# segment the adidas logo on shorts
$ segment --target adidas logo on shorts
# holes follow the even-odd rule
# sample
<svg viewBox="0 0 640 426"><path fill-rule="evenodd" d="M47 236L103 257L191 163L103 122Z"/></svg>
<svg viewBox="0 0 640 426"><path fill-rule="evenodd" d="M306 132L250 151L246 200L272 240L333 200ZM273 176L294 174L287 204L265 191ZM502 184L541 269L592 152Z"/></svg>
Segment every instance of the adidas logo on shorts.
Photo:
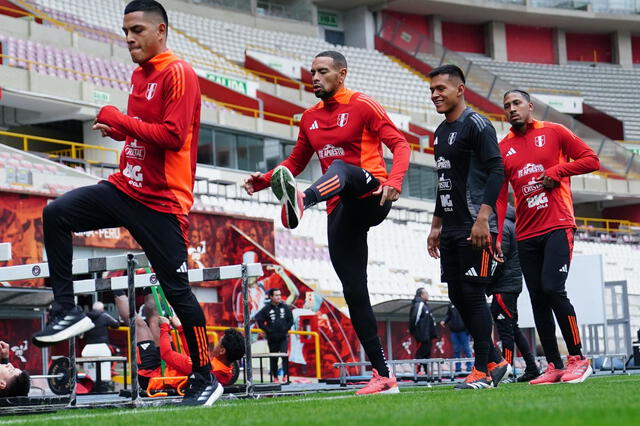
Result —
<svg viewBox="0 0 640 426"><path fill-rule="evenodd" d="M465 274L465 276L470 276L477 277L478 275L474 267L471 267Z"/></svg>
<svg viewBox="0 0 640 426"><path fill-rule="evenodd" d="M568 273L568 268L567 264L564 264L559 270L559 272Z"/></svg>

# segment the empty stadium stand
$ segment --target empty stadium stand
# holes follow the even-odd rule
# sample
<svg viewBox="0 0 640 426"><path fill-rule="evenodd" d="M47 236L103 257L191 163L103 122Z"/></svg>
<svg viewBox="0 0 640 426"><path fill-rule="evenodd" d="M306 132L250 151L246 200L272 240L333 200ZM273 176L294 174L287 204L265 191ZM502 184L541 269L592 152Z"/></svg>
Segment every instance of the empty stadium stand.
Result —
<svg viewBox="0 0 640 426"><path fill-rule="evenodd" d="M624 137L628 140L640 140L640 117L635 110L640 103L640 92L628 89L640 85L640 70L634 69L623 69L618 66L602 64L592 66L580 65L570 65L534 64L518 62L501 62L486 58L475 56L469 59L488 70L510 82L515 86L535 92L547 90L551 92L571 91L582 95L586 103L624 121Z"/></svg>

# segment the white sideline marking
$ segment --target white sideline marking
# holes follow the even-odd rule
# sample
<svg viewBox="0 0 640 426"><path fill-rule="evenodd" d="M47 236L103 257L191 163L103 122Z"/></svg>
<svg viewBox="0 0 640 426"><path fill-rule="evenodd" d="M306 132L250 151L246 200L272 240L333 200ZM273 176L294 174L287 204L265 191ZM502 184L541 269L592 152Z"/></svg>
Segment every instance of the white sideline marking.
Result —
<svg viewBox="0 0 640 426"><path fill-rule="evenodd" d="M31 424L40 423L44 423L56 420L65 420L80 419L97 418L128 415L144 414L162 412L166 413L171 412L178 411L182 412L186 409L198 409L221 408L239 405L236 403L230 403L230 401L241 401L245 405L251 404L268 405L282 404L294 402L298 403L305 402L311 402L340 399L357 398L367 398L353 394L344 395L309 397L299 396L266 398L249 400L243 400L237 399L217 402L212 407L182 407L178 406L170 408L148 408L140 407L140 409L133 412L129 409L115 410L102 413L91 413L68 415L61 415L49 416L38 418L31 418L17 419L0 422L3 424L23 424L27 423ZM406 391L400 393L402 394L422 392L416 389L416 391Z"/></svg>

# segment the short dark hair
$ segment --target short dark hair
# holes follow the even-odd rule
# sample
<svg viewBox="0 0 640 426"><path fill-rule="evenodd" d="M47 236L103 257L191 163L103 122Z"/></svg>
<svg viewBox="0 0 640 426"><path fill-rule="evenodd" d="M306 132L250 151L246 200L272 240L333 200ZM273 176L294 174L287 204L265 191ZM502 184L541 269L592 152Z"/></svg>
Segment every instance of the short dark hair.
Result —
<svg viewBox="0 0 640 426"><path fill-rule="evenodd" d="M223 337L221 341L221 345L225 348L227 359L231 362L241 359L245 354L245 347L244 336L234 328L228 328L225 332Z"/></svg>
<svg viewBox="0 0 640 426"><path fill-rule="evenodd" d="M158 2L154 0L133 0L125 6L124 15L131 13L141 11L145 13L152 13L156 14L161 17L164 23L168 26L168 16L166 11L164 7Z"/></svg>
<svg viewBox="0 0 640 426"><path fill-rule="evenodd" d="M439 75L447 75L459 78L463 84L466 84L465 76L462 70L458 66L451 64L447 64L435 68L430 72L427 77L432 78Z"/></svg>
<svg viewBox="0 0 640 426"><path fill-rule="evenodd" d="M343 68L347 68L347 61L343 54L339 52L335 51L323 51L315 56L316 58L321 57L329 57L333 59L334 64L338 69Z"/></svg>
<svg viewBox="0 0 640 426"><path fill-rule="evenodd" d="M10 397L27 396L29 392L30 388L30 377L28 371L22 370L20 374L14 378L8 381L7 385L4 390L0 390L0 397Z"/></svg>
<svg viewBox="0 0 640 426"><path fill-rule="evenodd" d="M272 288L267 291L267 296L271 297L272 296L273 296L276 291L281 291L281 289L279 288Z"/></svg>
<svg viewBox="0 0 640 426"><path fill-rule="evenodd" d="M503 99L507 97L509 94L514 93L520 94L527 102L531 102L531 98L529 93L523 90L517 89L511 89L504 93L503 98Z"/></svg>

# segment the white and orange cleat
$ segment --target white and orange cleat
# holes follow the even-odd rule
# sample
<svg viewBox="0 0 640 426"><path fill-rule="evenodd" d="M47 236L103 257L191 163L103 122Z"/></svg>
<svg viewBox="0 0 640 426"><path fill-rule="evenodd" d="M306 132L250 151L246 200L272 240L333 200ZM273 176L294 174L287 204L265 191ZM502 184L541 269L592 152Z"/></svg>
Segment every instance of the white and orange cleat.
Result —
<svg viewBox="0 0 640 426"><path fill-rule="evenodd" d="M386 377L379 375L376 369L373 369L372 377L367 385L357 391L356 395L384 394L392 394L399 393L399 389L396 378L392 376L390 377Z"/></svg>
<svg viewBox="0 0 640 426"><path fill-rule="evenodd" d="M586 380L593 372L589 359L583 358L579 355L567 357L567 365L565 369L565 373L562 375L561 380L564 383L580 383Z"/></svg>

